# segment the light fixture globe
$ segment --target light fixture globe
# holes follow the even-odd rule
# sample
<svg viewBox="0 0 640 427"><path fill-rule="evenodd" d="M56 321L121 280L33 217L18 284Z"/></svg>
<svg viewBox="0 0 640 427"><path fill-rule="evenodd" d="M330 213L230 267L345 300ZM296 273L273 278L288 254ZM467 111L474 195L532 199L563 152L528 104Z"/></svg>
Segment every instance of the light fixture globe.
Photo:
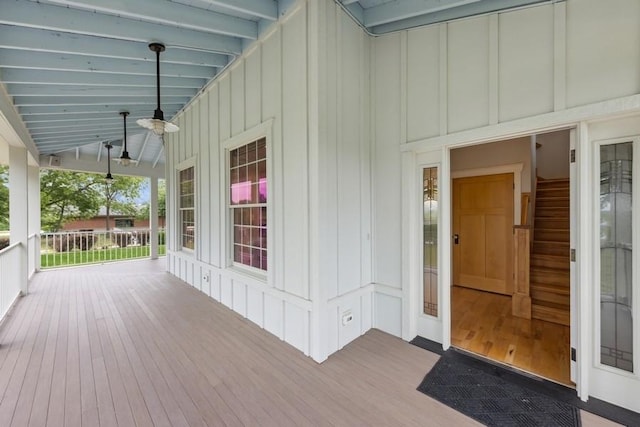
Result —
<svg viewBox="0 0 640 427"><path fill-rule="evenodd" d="M142 127L152 131L157 135L161 136L165 133L175 132L179 130L179 127L172 123L165 121L161 119L152 118L152 119L147 118L145 119L138 119L137 124Z"/></svg>
<svg viewBox="0 0 640 427"><path fill-rule="evenodd" d="M130 113L126 111L118 113L123 116L124 135L123 138L123 150L120 159L120 164L125 167L126 167L131 163L132 159L131 159L127 150L127 138L126 119L129 114Z"/></svg>
<svg viewBox="0 0 640 427"><path fill-rule="evenodd" d="M157 107L152 118L137 119L137 124L142 127L150 130L159 136L161 136L168 132L175 132L179 130L179 127L172 123L165 121L163 111L161 110L160 95L160 53L165 50L165 46L160 43L152 43L148 45L150 50L156 53L156 77Z"/></svg>

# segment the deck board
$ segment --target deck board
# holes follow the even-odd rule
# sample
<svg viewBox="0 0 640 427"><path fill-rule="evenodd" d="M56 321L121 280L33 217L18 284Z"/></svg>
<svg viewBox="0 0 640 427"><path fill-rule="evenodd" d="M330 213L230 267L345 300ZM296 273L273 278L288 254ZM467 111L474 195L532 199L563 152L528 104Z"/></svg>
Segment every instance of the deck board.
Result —
<svg viewBox="0 0 640 427"><path fill-rule="evenodd" d="M371 330L320 365L284 342L164 271L164 260L131 262L45 271L34 276L29 296L20 299L0 328L0 425L5 426L186 426L253 425L270 426L329 425L412 425L471 426L480 424L415 390L417 385L439 357L377 330ZM589 416L585 425L600 425L601 418Z"/></svg>

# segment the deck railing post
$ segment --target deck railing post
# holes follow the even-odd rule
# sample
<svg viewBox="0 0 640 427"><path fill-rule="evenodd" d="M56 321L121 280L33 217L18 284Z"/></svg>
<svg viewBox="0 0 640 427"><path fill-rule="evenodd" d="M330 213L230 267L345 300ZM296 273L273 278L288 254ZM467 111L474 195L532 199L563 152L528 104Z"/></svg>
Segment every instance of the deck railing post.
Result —
<svg viewBox="0 0 640 427"><path fill-rule="evenodd" d="M25 296L28 292L28 215L24 214L29 212L29 198L24 196L29 193L28 178L28 170L27 149L9 145L9 194L10 204L9 203L10 244L19 243L19 272L18 279L20 286L21 293Z"/></svg>
<svg viewBox="0 0 640 427"><path fill-rule="evenodd" d="M158 229L158 179L154 177L150 177L150 207L149 211L150 219L149 217L150 229L150 259L158 259L158 246L159 242Z"/></svg>

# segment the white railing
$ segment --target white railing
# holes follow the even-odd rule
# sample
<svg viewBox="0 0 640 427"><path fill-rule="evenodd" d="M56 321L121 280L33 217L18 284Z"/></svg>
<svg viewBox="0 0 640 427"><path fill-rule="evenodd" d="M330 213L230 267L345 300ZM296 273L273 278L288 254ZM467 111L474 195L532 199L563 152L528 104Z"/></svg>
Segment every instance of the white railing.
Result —
<svg viewBox="0 0 640 427"><path fill-rule="evenodd" d="M41 269L93 263L98 263L130 259L142 258L150 256L151 233L149 229L126 229L128 230L105 231L89 231L46 233L42 233L40 237L40 265ZM158 255L164 255L165 251L164 240L165 233L164 229L159 229L158 236L159 245L158 250Z"/></svg>
<svg viewBox="0 0 640 427"><path fill-rule="evenodd" d="M28 237L27 245L28 243L28 252L27 250L28 258L28 278L31 278L35 272L39 270L40 266L39 264L40 258L40 252L39 248L40 234L33 234Z"/></svg>
<svg viewBox="0 0 640 427"><path fill-rule="evenodd" d="M0 251L0 321L4 318L10 308L20 293L21 271L22 265L20 243L15 243Z"/></svg>

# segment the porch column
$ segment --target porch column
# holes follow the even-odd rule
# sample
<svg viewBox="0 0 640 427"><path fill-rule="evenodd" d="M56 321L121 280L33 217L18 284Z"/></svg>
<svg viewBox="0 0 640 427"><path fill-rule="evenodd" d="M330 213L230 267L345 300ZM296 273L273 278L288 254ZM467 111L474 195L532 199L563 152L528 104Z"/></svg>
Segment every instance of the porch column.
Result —
<svg viewBox="0 0 640 427"><path fill-rule="evenodd" d="M37 236L33 242L34 246L28 256L34 258L32 259L34 272L39 271L41 266L40 264L41 260L40 253L41 248L40 243L41 217L40 206L40 185L39 176L40 168L37 166L28 166L28 204L29 208L28 215L28 236L35 234ZM28 272L31 273L31 268Z"/></svg>
<svg viewBox="0 0 640 427"><path fill-rule="evenodd" d="M151 231L150 232L150 245L150 259L158 259L158 244L159 246L158 237L158 179L154 177L150 177L150 203L149 216L150 214L149 222Z"/></svg>
<svg viewBox="0 0 640 427"><path fill-rule="evenodd" d="M19 251L20 255L19 281L21 292L25 296L28 292L28 264L27 260L28 252L28 226L29 198L24 196L28 194L28 174L27 149L9 145L9 201L10 205L9 216L10 244L20 243Z"/></svg>

